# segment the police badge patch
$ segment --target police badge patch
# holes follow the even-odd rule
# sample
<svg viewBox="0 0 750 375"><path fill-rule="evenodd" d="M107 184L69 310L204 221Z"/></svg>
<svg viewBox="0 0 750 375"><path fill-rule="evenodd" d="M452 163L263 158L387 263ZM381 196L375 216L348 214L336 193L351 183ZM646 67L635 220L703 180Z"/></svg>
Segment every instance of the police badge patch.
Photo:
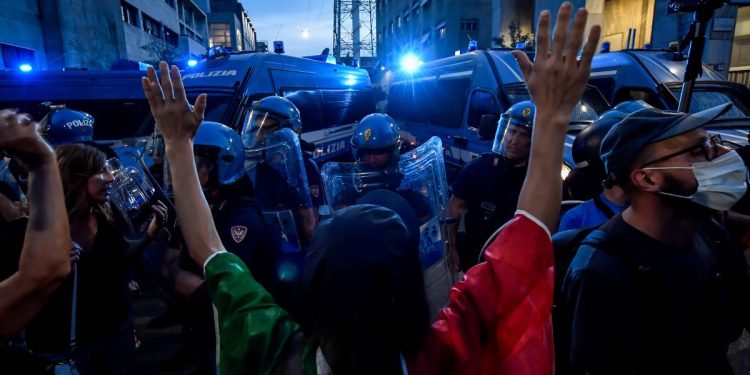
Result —
<svg viewBox="0 0 750 375"><path fill-rule="evenodd" d="M530 115L532 111L531 108L524 108L522 112L523 117L524 116L528 116Z"/></svg>
<svg viewBox="0 0 750 375"><path fill-rule="evenodd" d="M231 227L231 233L233 240L237 243L239 243L243 241L247 233L247 227L243 226L235 226Z"/></svg>
<svg viewBox="0 0 750 375"><path fill-rule="evenodd" d="M368 142L369 142L370 139L372 134L372 130L368 128L364 132L365 141Z"/></svg>

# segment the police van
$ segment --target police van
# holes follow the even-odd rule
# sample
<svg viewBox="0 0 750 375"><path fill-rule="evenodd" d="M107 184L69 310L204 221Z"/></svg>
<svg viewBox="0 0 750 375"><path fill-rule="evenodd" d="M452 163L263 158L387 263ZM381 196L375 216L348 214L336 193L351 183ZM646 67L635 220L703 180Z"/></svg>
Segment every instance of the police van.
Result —
<svg viewBox="0 0 750 375"><path fill-rule="evenodd" d="M58 105L65 104L68 108L89 113L95 118L94 140L118 142L125 140L133 140L149 136L153 130L153 123L148 103L144 96L140 81L146 72L138 71L34 71L30 72L10 71L0 71L0 108L17 108L22 112L30 113L38 120L40 116L40 103L47 102Z"/></svg>
<svg viewBox="0 0 750 375"><path fill-rule="evenodd" d="M589 83L599 89L608 101L615 105L626 100L642 100L659 109L677 110L688 56L681 53L667 50L649 50L635 49L600 53L593 58ZM750 90L745 86L727 81L710 67L704 64L702 75L696 80L689 111L693 113L730 101L735 105L714 124L708 128L722 135L724 141L736 144L746 144L750 121Z"/></svg>
<svg viewBox="0 0 750 375"><path fill-rule="evenodd" d="M521 71L509 48L481 51L474 51L425 63L415 72L397 72L390 84L387 111L405 130L415 137L417 143L422 143L434 135L441 138L445 149L445 161L450 175L454 175L464 164L491 150L499 117L510 106L520 101L531 100ZM611 107L595 87L589 86L586 90L582 99L575 108L566 150L566 160L567 168L573 167L570 149L574 134Z"/></svg>
<svg viewBox="0 0 750 375"><path fill-rule="evenodd" d="M276 95L285 97L292 101L300 111L302 122L302 139L316 146L312 156L318 163L351 152L350 140L355 123L375 110L372 89L368 73L362 69L326 63L309 59L271 53L240 52L236 53L215 54L182 72L187 95L191 102L201 93L208 93L206 120L221 122L239 131L249 119L250 107L253 102L267 96Z"/></svg>

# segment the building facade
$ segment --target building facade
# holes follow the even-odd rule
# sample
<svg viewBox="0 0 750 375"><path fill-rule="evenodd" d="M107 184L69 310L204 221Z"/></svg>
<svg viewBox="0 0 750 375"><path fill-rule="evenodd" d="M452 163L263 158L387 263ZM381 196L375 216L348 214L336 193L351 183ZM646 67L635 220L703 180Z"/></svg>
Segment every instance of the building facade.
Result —
<svg viewBox="0 0 750 375"><path fill-rule="evenodd" d="M209 39L208 43L209 47L220 45L238 51L255 51L257 41L255 29L246 11L241 3L237 0L205 0L201 3L202 9L208 14L208 31Z"/></svg>
<svg viewBox="0 0 750 375"><path fill-rule="evenodd" d="M28 64L37 69L85 68L90 69L108 69L119 60L150 62L162 59L173 61L204 53L208 43L206 14L191 0L41 0L23 1L1 0L4 12L0 16L0 22L3 26L0 30L0 69L17 69L20 64Z"/></svg>
<svg viewBox="0 0 750 375"><path fill-rule="evenodd" d="M492 0L378 0L376 13L377 41L377 54L381 65L389 69L397 64L402 56L412 53L424 62L453 55L458 51L466 52L470 40L477 40L479 48L489 48L492 43Z"/></svg>
<svg viewBox="0 0 750 375"><path fill-rule="evenodd" d="M602 25L602 42L609 42L611 51L629 48L666 48L673 42L680 42L688 32L692 19L692 14L667 14L667 7L670 0L571 0L574 8L585 7L589 10L589 26L596 24ZM750 11L741 12L738 20L737 6L725 6L717 10L710 26L703 61L722 75L727 76L731 68L740 63L743 58L735 57L737 48L745 45L742 40L738 43L737 39L747 40L747 48L750 52ZM493 5L493 26L492 35L508 35L510 25L515 22L523 32L533 35L540 10L549 9L552 13L552 19L556 20L556 13L563 0L536 0L532 2L520 0L494 0ZM735 38L735 22L741 30L740 34ZM750 53L747 53L747 65L750 65ZM741 24L743 19L747 19L747 27Z"/></svg>

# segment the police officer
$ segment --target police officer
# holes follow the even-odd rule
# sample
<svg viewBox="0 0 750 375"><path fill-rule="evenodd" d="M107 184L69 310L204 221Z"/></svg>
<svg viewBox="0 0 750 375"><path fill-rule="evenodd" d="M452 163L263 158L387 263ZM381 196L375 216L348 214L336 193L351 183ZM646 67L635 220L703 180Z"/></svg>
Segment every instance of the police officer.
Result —
<svg viewBox="0 0 750 375"><path fill-rule="evenodd" d="M363 170L378 171L380 180L376 182L384 188L395 191L401 195L411 205L420 221L431 215L429 203L422 197L410 190L397 190L404 177L398 169L399 165L401 141L400 128L396 121L387 114L375 113L364 117L356 126L351 141L352 152L355 160Z"/></svg>
<svg viewBox="0 0 750 375"><path fill-rule="evenodd" d="M483 154L465 165L459 174L453 188L453 193L449 205L450 216L459 217L465 209L465 234L461 245L452 251L459 254L461 269L466 270L477 263L478 256L484 244L492 234L514 215L520 193L526 174L531 144L531 136L536 105L529 101L523 101L513 105L501 116L493 145L492 152ZM456 237L457 225L453 224L450 229Z"/></svg>
<svg viewBox="0 0 750 375"><path fill-rule="evenodd" d="M244 169L245 154L240 136L230 128L219 123L205 121L199 128L194 141L195 160L201 186L211 207L216 228L225 247L244 261L256 277L273 295L276 291L273 281L273 258L278 249L279 231L271 224L266 224L252 196L252 185ZM182 297L187 350L202 372L214 373L215 337L210 300L202 275L202 266L191 261L185 251L178 253L172 250L168 262L176 293ZM279 303L286 303L281 297Z"/></svg>
<svg viewBox="0 0 750 375"><path fill-rule="evenodd" d="M252 143L263 140L264 136L278 130L285 128L292 129L299 137L302 127L302 122L300 113L296 106L287 98L276 96L269 96L254 102L251 107L251 121L243 132L247 147L254 147ZM310 238L318 222L320 205L325 204L325 195L322 190L322 186L319 168L313 160L310 151L314 151L314 145L308 143L300 138L300 142L302 150L303 161L312 203L311 210L302 209L297 212L302 218L302 231L305 237Z"/></svg>
<svg viewBox="0 0 750 375"><path fill-rule="evenodd" d="M80 111L69 109L62 105L49 105L49 113L41 120L43 133L48 142L54 147L65 144L76 143L87 143L92 141L93 135L94 118L90 114Z"/></svg>
<svg viewBox="0 0 750 375"><path fill-rule="evenodd" d="M558 230L560 232L571 229L586 228L592 227L603 223L622 211L628 205L623 188L612 181L606 181L606 174L599 152L602 139L612 127L634 111L652 107L643 101L626 101L619 104L614 108L600 116L595 122L581 131L575 138L572 148L572 155L577 167L566 179L563 185L570 193L574 197L583 195L591 198L566 212L562 217Z"/></svg>

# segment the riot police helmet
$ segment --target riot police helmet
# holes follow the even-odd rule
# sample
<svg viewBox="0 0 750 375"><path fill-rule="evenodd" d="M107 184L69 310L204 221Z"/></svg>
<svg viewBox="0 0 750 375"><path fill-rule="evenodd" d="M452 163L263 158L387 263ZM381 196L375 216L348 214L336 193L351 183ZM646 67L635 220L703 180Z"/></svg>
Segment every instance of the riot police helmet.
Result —
<svg viewBox="0 0 750 375"><path fill-rule="evenodd" d="M522 101L513 105L501 115L496 132L492 150L494 153L514 158L510 150L507 150L505 145L509 140L511 136L517 132L518 128L525 129L530 137L532 131L536 107L534 103L530 101ZM520 153L525 155L527 159L530 146L530 138L529 145L525 147L525 151L521 150ZM510 128L510 124L515 127Z"/></svg>
<svg viewBox="0 0 750 375"><path fill-rule="evenodd" d="M90 114L80 111L69 109L63 105L59 106L50 106L50 112L41 120L41 125L43 133L47 141L53 146L60 146L65 144L90 142L93 137L93 127L95 122L94 118Z"/></svg>
<svg viewBox="0 0 750 375"><path fill-rule="evenodd" d="M252 104L250 114L242 130L242 139L246 146L251 147L255 147L264 139L264 135L283 128L289 128L298 134L301 132L302 124L300 112L293 102L286 98L278 96L269 96L256 101Z"/></svg>
<svg viewBox="0 0 750 375"><path fill-rule="evenodd" d="M351 145L354 159L361 162L366 162L370 156L377 155L382 155L386 158L385 165L390 165L394 164L398 161L400 154L400 146L401 140L400 133L400 129L397 123L393 118L386 114L379 113L376 113L365 116L355 127L354 134L351 139Z"/></svg>
<svg viewBox="0 0 750 375"><path fill-rule="evenodd" d="M613 126L621 121L630 114L638 110L645 108L652 108L647 102L631 100L622 102L609 111L605 112L591 124L578 133L572 145L572 156L577 168L591 167L596 168L600 168L603 174L604 169L600 156L600 149L601 141Z"/></svg>
<svg viewBox="0 0 750 375"><path fill-rule="evenodd" d="M244 149L241 137L232 129L227 126L217 122L205 121L200 125L194 140L194 151L198 168L206 168L208 172L214 174L219 185L225 186L237 182L245 173L244 167L245 157Z"/></svg>

